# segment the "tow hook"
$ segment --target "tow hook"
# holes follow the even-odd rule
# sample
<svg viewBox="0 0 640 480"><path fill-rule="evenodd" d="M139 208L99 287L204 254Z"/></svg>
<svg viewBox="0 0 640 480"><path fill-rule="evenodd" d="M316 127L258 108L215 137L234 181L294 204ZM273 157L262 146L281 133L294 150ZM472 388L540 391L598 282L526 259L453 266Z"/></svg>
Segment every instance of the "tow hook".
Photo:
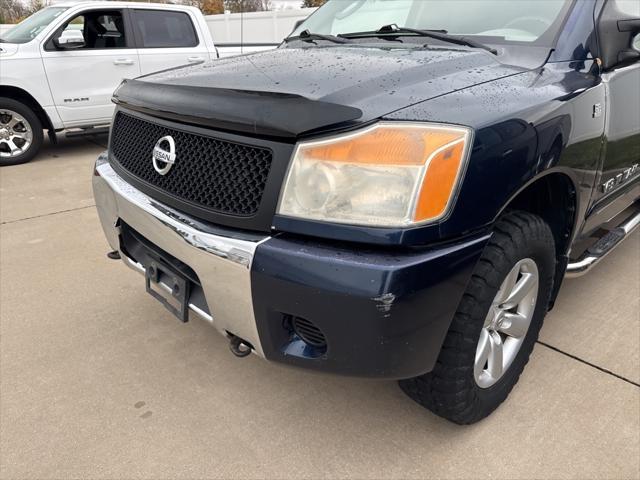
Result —
<svg viewBox="0 0 640 480"><path fill-rule="evenodd" d="M230 337L230 342L229 347L232 353L236 356L240 358L248 356L250 354L253 347L247 342L239 337L229 333Z"/></svg>
<svg viewBox="0 0 640 480"><path fill-rule="evenodd" d="M117 260L121 259L120 253L116 250L115 250L108 253L107 254L108 259Z"/></svg>

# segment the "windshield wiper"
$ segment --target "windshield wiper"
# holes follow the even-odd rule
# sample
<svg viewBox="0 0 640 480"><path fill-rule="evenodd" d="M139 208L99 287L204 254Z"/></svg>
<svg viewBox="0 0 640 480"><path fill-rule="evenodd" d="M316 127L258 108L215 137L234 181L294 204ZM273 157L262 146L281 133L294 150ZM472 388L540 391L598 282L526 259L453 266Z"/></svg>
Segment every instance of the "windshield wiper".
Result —
<svg viewBox="0 0 640 480"><path fill-rule="evenodd" d="M340 34L339 37L344 38L361 38L369 36L411 34L419 36L427 37L458 45L467 46L486 50L497 56L497 50L467 37L448 34L447 30L425 30L406 27L399 27L395 24L390 24L382 27L374 32L357 32L345 34Z"/></svg>
<svg viewBox="0 0 640 480"><path fill-rule="evenodd" d="M321 34L317 33L313 33L308 30L304 30L297 36L293 37L289 37L285 39L285 43L292 41L298 40L306 42L312 42L316 40L325 40L334 43L342 44L351 43L351 40L332 35Z"/></svg>

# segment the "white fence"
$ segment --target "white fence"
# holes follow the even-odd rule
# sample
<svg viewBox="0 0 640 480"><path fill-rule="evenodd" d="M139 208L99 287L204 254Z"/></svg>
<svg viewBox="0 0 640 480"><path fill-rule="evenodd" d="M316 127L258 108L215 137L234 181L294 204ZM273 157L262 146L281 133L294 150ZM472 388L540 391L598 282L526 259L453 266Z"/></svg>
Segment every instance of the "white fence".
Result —
<svg viewBox="0 0 640 480"><path fill-rule="evenodd" d="M278 43L292 31L297 20L303 20L316 10L313 7L308 9L286 10L276 11L226 14L220 15L210 15L205 17L215 43Z"/></svg>
<svg viewBox="0 0 640 480"><path fill-rule="evenodd" d="M253 12L241 14L237 13L232 14L210 15L205 17L215 43L278 43L292 31L296 22L304 19L313 12L314 8L298 9L262 12ZM0 35L9 29L14 25L0 25Z"/></svg>

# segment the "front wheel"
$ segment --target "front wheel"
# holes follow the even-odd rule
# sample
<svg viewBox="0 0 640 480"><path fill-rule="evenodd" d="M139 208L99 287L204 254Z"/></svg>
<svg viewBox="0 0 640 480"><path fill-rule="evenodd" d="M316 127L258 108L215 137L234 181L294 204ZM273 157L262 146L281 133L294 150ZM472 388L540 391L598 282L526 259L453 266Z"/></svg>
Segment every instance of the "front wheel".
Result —
<svg viewBox="0 0 640 480"><path fill-rule="evenodd" d="M13 165L29 162L38 153L43 141L43 135L42 124L36 115L29 107L18 101L4 97L0 97L0 166Z"/></svg>
<svg viewBox="0 0 640 480"><path fill-rule="evenodd" d="M524 212L510 212L500 219L477 265L447 334L433 372L400 383L401 388L413 399L438 415L459 424L468 424L476 422L487 416L503 402L517 381L528 360L545 317L553 285L555 268L555 242L549 226L538 216Z"/></svg>

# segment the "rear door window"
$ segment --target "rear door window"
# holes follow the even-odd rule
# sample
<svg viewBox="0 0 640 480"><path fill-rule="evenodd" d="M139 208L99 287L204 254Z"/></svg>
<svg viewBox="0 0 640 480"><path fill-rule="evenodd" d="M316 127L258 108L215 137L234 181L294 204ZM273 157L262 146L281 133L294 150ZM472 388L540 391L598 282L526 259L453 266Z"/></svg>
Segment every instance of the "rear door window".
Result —
<svg viewBox="0 0 640 480"><path fill-rule="evenodd" d="M173 12L169 11L136 9L133 16L134 24L138 39L139 47L146 48L194 47L198 45L198 40L194 26L189 15L183 12Z"/></svg>

